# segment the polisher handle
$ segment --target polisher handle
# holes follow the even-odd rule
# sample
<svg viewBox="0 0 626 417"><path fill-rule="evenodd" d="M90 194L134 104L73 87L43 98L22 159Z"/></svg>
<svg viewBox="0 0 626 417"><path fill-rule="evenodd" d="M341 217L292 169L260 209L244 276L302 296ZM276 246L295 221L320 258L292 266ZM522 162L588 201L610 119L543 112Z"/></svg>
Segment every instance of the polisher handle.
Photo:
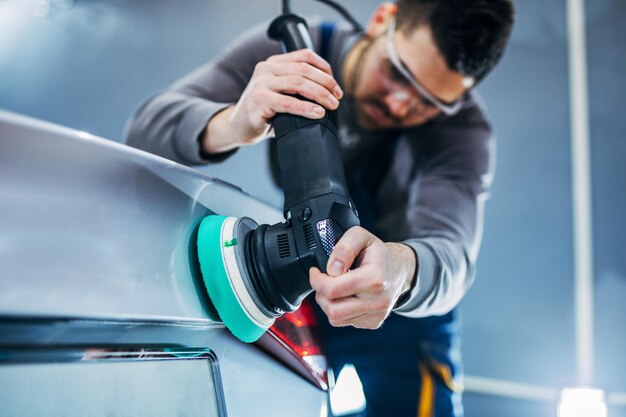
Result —
<svg viewBox="0 0 626 417"><path fill-rule="evenodd" d="M335 236L337 240L349 228L360 223L348 192L337 136L336 119L336 112L327 110L324 119L313 119L282 113L275 116L273 122L276 138L277 159L281 182L285 193L284 212L285 218L291 218L294 223L313 220L315 224L322 220L329 219L332 211L337 212L336 205L346 205L354 216L343 216L335 221L342 230L337 230L340 236ZM313 49L313 43L305 20L299 16L289 13L277 17L271 24L268 30L268 37L279 41L284 52L288 52L305 48ZM311 212L315 205L315 212L310 216L302 216L302 211ZM319 201L314 201L330 193L332 198L324 198ZM325 269L325 263L321 267Z"/></svg>
<svg viewBox="0 0 626 417"><path fill-rule="evenodd" d="M282 49L284 53L304 49L309 49L313 50L313 44L308 31L308 25L304 19L294 14L284 14L273 20L268 29L268 36L272 39L279 41Z"/></svg>
<svg viewBox="0 0 626 417"><path fill-rule="evenodd" d="M328 259L334 247L345 231L360 223L348 192L337 135L335 111L328 111L323 119L310 119L289 114L277 114L273 120L275 134L278 168L285 195L284 213L286 222L258 229L251 244L253 262L263 283L259 286L268 306L278 314L297 309L303 298L312 291L308 278L308 270L314 266L325 272ZM267 31L270 37L280 42L285 52L312 47L312 42L304 19L292 14L278 16Z"/></svg>

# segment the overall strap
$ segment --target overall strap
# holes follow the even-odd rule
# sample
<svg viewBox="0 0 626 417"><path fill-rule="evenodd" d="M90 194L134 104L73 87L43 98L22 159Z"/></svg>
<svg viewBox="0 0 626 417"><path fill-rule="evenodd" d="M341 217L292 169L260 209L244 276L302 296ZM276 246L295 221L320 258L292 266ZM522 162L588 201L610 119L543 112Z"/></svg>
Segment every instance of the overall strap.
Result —
<svg viewBox="0 0 626 417"><path fill-rule="evenodd" d="M335 22L329 21L323 21L320 27L321 31L321 39L320 56L327 61L330 61L330 41L335 28Z"/></svg>

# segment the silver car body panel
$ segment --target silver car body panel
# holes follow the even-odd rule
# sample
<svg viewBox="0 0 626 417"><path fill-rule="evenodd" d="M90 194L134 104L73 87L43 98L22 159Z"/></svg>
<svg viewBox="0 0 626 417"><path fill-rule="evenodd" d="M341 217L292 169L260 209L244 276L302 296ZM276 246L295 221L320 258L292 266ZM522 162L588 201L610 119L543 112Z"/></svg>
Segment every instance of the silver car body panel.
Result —
<svg viewBox="0 0 626 417"><path fill-rule="evenodd" d="M286 410L292 410L301 416L325 414L327 395L255 347L239 342L218 321L205 301L193 255L194 232L201 219L212 213L239 217L248 216L260 223L274 223L282 219L281 213L234 186L163 158L82 132L6 112L0 111L0 319L8 330L0 338L0 346L11 341L47 346L56 343L128 343L132 344L177 343L185 346L210 348L216 355L221 371L226 407L230 416L265 415L285 415ZM36 320L45 320L43 325L31 326Z"/></svg>

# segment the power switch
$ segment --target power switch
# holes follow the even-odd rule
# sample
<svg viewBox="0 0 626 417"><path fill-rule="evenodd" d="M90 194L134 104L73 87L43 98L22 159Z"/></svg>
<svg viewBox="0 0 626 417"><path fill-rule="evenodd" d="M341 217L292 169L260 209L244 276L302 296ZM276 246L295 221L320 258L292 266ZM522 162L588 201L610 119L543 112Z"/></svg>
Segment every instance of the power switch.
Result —
<svg viewBox="0 0 626 417"><path fill-rule="evenodd" d="M305 221L309 220L312 214L312 210L308 207L306 206L300 210L298 214L298 217L300 221Z"/></svg>

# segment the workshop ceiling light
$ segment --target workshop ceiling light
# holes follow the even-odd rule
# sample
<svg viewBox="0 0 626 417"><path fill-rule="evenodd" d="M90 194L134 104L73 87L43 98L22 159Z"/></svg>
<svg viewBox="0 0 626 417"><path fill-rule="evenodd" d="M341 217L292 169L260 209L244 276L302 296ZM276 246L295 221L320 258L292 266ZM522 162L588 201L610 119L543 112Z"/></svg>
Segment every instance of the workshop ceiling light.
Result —
<svg viewBox="0 0 626 417"><path fill-rule="evenodd" d="M579 387L577 388L564 388L561 392L560 400L558 408L558 417L607 417L607 409L604 400L604 390L587 387Z"/></svg>

